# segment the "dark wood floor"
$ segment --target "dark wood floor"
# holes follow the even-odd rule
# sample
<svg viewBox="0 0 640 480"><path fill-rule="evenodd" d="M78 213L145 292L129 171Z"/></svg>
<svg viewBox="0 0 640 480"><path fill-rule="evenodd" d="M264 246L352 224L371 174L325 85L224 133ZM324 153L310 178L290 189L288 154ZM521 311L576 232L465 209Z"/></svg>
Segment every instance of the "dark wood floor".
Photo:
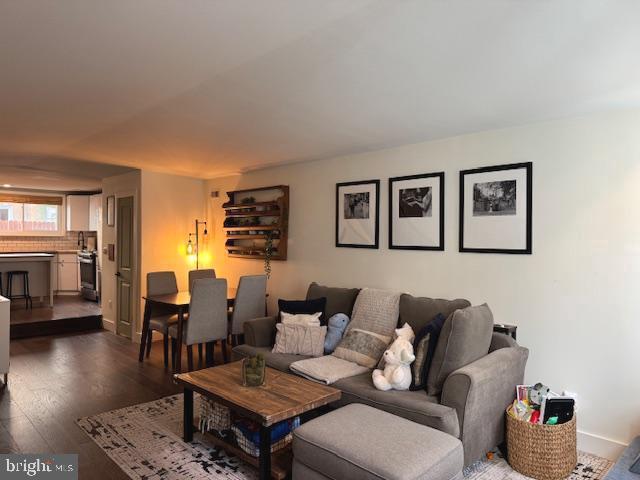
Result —
<svg viewBox="0 0 640 480"><path fill-rule="evenodd" d="M124 479L129 478L74 424L77 418L160 398L181 391L173 383L170 374L163 368L161 343L155 343L150 358L143 363L137 361L138 346L109 332L99 331L89 333L11 340L11 363L8 388L0 396L0 452L41 453L79 453L79 479Z"/></svg>
<svg viewBox="0 0 640 480"><path fill-rule="evenodd" d="M26 309L24 303L20 300L13 300L10 317L10 334L12 339L71 333L98 329L102 329L102 310L98 303L87 300L79 296L55 296L54 301L54 306L42 305L35 303L32 309Z"/></svg>
<svg viewBox="0 0 640 480"><path fill-rule="evenodd" d="M59 295L54 297L54 306L44 305L40 305L34 299L34 304L32 309L26 309L24 301L20 299L13 300L10 315L10 325L44 321L57 320L71 318L95 316L102 315L102 311L100 305L96 302L87 300L78 295L68 296Z"/></svg>

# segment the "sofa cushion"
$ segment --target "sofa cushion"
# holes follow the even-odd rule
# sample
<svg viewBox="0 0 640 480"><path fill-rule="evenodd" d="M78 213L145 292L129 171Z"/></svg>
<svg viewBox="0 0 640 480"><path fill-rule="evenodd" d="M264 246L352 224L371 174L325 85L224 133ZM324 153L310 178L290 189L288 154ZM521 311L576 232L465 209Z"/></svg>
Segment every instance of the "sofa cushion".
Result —
<svg viewBox="0 0 640 480"><path fill-rule="evenodd" d="M413 343L415 359L411 365L412 379L409 389L412 390L426 389L427 378L429 369L432 363L440 333L446 319L441 313L438 313L431 322L430 322L421 330L417 332Z"/></svg>
<svg viewBox="0 0 640 480"><path fill-rule="evenodd" d="M491 342L493 330L493 315L487 304L470 307L453 312L444 323L428 375L427 382L427 391L429 395L438 395L441 391L446 378L454 371L467 365L484 356L488 353Z"/></svg>
<svg viewBox="0 0 640 480"><path fill-rule="evenodd" d="M312 326L297 324L290 324L278 323L276 326L277 331L275 344L272 350L273 353L304 355L308 355L316 357L322 356L324 352L324 343L327 327L325 326Z"/></svg>
<svg viewBox="0 0 640 480"><path fill-rule="evenodd" d="M266 365L281 371L288 372L291 364L296 361L311 358L310 356L289 354L272 353L271 348L269 347L255 347L245 344L237 346L233 348L233 359L236 360L245 357L254 356L260 353L264 356Z"/></svg>
<svg viewBox="0 0 640 480"><path fill-rule="evenodd" d="M448 300L444 299L434 299L426 297L415 297L409 294L403 294L400 299L399 325L403 325L405 322L410 324L414 332L418 332L428 324L438 313L442 313L445 318L458 309L462 309L471 306L470 301L463 299Z"/></svg>
<svg viewBox="0 0 640 480"><path fill-rule="evenodd" d="M372 382L371 373L367 373L343 379L331 385L343 392L341 399L331 405L338 407L353 403L363 403L399 416L420 424L435 428L459 438L460 432L458 417L455 408L439 405L437 397L427 395L424 390L418 391L381 391L376 389Z"/></svg>
<svg viewBox="0 0 640 480"><path fill-rule="evenodd" d="M463 457L462 445L459 440L445 433L415 423L364 405L352 404L305 423L293 432L293 451L295 460L331 479L439 480L462 479Z"/></svg>
<svg viewBox="0 0 640 480"><path fill-rule="evenodd" d="M357 288L339 288L323 286L314 282L309 285L306 297L308 299L326 298L326 305L323 316L327 319L338 313L343 313L351 317L354 304L360 290Z"/></svg>
<svg viewBox="0 0 640 480"><path fill-rule="evenodd" d="M384 352L391 341L392 337L382 335L369 331L355 328L348 331L342 339L332 354L333 356L359 365L368 368L374 368L379 362Z"/></svg>

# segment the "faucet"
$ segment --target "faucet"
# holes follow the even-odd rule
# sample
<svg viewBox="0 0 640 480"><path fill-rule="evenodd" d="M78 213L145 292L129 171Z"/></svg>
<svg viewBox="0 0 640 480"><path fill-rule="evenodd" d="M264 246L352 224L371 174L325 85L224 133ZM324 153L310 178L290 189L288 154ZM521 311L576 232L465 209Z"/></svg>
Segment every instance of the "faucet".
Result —
<svg viewBox="0 0 640 480"><path fill-rule="evenodd" d="M79 232L78 233L78 238L77 245L82 248L79 249L84 250L86 249L84 233L85 232L81 231Z"/></svg>

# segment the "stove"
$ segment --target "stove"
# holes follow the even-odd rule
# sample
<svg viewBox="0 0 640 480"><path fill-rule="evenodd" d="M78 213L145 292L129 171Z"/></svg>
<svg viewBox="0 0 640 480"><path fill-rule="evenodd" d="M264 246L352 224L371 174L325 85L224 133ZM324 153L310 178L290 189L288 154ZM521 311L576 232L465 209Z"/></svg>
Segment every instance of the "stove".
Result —
<svg viewBox="0 0 640 480"><path fill-rule="evenodd" d="M97 255L96 251L83 250L83 251L78 252L78 258L80 269L81 295L88 300L97 301L99 300L97 281Z"/></svg>

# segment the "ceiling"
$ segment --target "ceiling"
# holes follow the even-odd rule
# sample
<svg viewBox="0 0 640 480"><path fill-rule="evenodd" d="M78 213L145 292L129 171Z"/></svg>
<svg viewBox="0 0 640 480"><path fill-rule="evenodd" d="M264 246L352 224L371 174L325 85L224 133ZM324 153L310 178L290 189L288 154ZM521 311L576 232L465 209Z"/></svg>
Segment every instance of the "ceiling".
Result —
<svg viewBox="0 0 640 480"><path fill-rule="evenodd" d="M80 191L93 191L102 190L102 178L121 174L132 170L131 168L114 165L83 161L74 159L38 156L32 157L15 155L11 157L0 157L0 188L48 190L65 192Z"/></svg>
<svg viewBox="0 0 640 480"><path fill-rule="evenodd" d="M207 178L280 163L309 160L602 110L640 106L640 1L631 0L111 0L4 0L0 17L0 159L13 164L38 158L43 164L60 159L121 165Z"/></svg>

